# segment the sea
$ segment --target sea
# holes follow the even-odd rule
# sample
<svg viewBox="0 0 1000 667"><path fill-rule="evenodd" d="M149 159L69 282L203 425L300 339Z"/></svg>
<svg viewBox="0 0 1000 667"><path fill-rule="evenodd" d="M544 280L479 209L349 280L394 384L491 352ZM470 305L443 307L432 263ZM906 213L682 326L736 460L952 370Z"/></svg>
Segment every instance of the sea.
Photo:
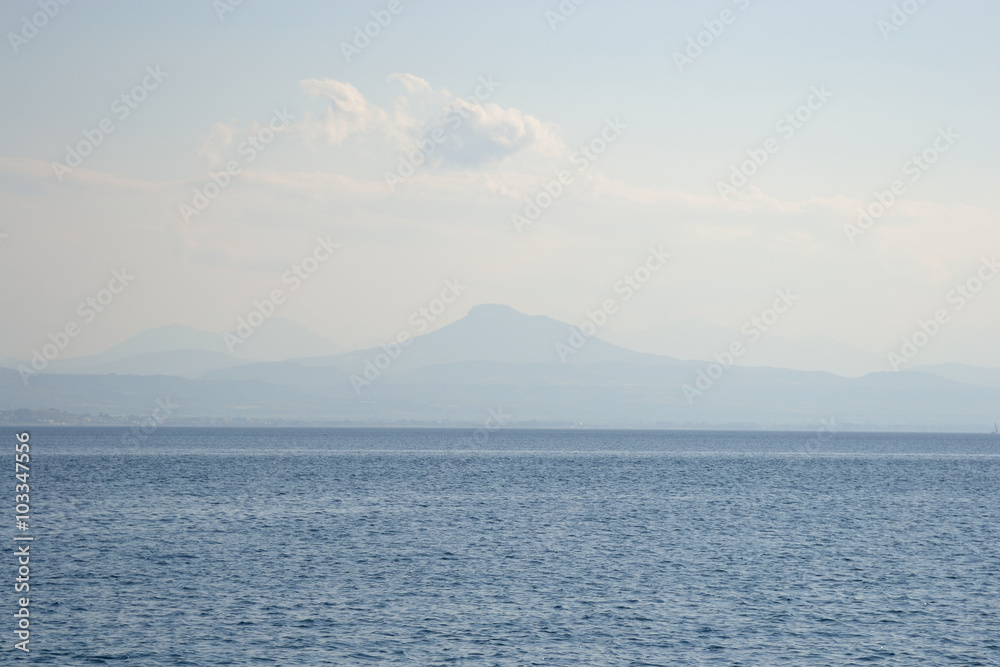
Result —
<svg viewBox="0 0 1000 667"><path fill-rule="evenodd" d="M222 665L1000 665L1000 439L987 434L947 434L382 428L166 428L131 434L120 428L33 427L30 432L30 530L14 530L14 429L0 430L11 457L3 483L9 505L6 554L0 576L6 592L1 664L189 666ZM29 535L30 541L30 655L14 647L17 603L14 537Z"/></svg>

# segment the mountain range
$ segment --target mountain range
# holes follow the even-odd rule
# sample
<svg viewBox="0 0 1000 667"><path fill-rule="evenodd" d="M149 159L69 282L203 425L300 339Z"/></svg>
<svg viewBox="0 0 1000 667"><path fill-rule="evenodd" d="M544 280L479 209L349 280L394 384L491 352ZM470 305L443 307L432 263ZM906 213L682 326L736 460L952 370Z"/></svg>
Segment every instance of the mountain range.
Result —
<svg viewBox="0 0 1000 667"><path fill-rule="evenodd" d="M569 325L544 316L529 316L502 305L480 305L452 324L403 342L348 352L289 320L271 320L231 354L219 334L174 325L144 332L98 355L54 361L25 385L13 359L0 368L0 410L61 410L73 414L150 415L161 400L179 407L169 416L174 424L210 419L313 424L409 424L496 425L496 414L505 415L504 425L673 428L718 427L819 429L824 423L852 429L985 431L1000 414L1000 369L955 364L915 367L905 371L868 373L856 378L825 372L684 360L635 351L580 332Z"/></svg>

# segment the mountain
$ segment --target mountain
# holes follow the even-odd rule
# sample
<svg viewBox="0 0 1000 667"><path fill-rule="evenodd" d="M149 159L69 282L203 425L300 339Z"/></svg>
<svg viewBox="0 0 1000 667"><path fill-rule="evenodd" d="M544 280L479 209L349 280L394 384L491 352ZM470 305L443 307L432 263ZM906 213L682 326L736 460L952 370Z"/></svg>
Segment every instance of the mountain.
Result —
<svg viewBox="0 0 1000 667"><path fill-rule="evenodd" d="M256 364L207 372L204 378L211 381L249 380L284 385L329 386L331 375L322 369L332 367L349 374L364 375L367 363L390 361L386 368L379 368L379 376L392 376L416 369L468 362L496 362L521 365L530 364L564 365L556 346L561 343L567 365L606 363L657 365L673 363L672 359L639 353L608 343L598 338L571 338L574 330L571 326L548 317L523 314L508 306L489 304L473 307L465 317L449 325L410 340L405 346L389 345L360 350L339 355L293 359L282 363Z"/></svg>
<svg viewBox="0 0 1000 667"><path fill-rule="evenodd" d="M567 364L617 363L651 364L656 365L675 362L670 358L636 352L607 342L599 338L581 336L572 326L545 316L525 315L506 305L486 304L473 307L465 317L451 324L412 339L392 362L386 372L393 373L428 366L469 361L488 361L520 364L543 363ZM315 366L333 366L354 372L362 372L367 361L387 352L383 347L374 347L336 356L294 360L304 365Z"/></svg>
<svg viewBox="0 0 1000 667"><path fill-rule="evenodd" d="M856 379L821 373L808 373L778 369L734 367L690 404L681 387L695 380L697 368L685 365L639 366L627 364L515 364L499 362L464 362L425 367L379 378L355 391L347 373L331 367L303 369L318 374L311 385L296 377L282 384L242 378L192 380L167 376L40 375L25 388L16 372L0 368L0 411L56 409L77 414L148 415L161 400L180 405L171 421L211 418L383 424L406 423L481 425L493 409L512 415L512 424L577 425L592 427L718 427L737 424L742 427L818 429L824 419L843 428L910 430L988 431L1000 402L1000 388L969 385L922 373L879 373ZM250 367L232 369L239 374Z"/></svg>
<svg viewBox="0 0 1000 667"><path fill-rule="evenodd" d="M293 357L335 354L343 351L339 346L292 321L281 318L272 318L256 329L249 339L230 350L221 335L190 327L178 325L165 326L142 332L112 347L100 354L53 360L47 369L48 373L77 374L165 375L179 377L194 378L211 371L235 367L250 363L289 359ZM18 362L2 364L2 366L16 369Z"/></svg>
<svg viewBox="0 0 1000 667"><path fill-rule="evenodd" d="M769 333L752 346L741 360L743 366L766 366L808 371L822 371L854 377L885 369L884 358L823 335L792 337ZM656 329L612 335L608 338L631 349L682 359L710 359L713 354L726 349L732 341L746 339L740 332L700 318L691 318L677 321Z"/></svg>
<svg viewBox="0 0 1000 667"><path fill-rule="evenodd" d="M227 352L227 348L220 335L194 328L180 325L170 325L144 331L110 348L103 353L95 356L101 358L101 364L141 355L182 350L210 351L223 353ZM68 358L67 362L74 360Z"/></svg>
<svg viewBox="0 0 1000 667"><path fill-rule="evenodd" d="M190 378L196 378L210 371L245 365L252 362L223 353L205 350L173 350L169 351L144 353L106 362L101 354L86 358L87 364L74 366L64 363L52 363L49 372L72 374L102 375L106 374L129 375L163 375Z"/></svg>
<svg viewBox="0 0 1000 667"><path fill-rule="evenodd" d="M991 368L954 363L944 364L917 366L905 371L911 373L927 373L959 382L967 384L991 387L1000 387L1000 368Z"/></svg>
<svg viewBox="0 0 1000 667"><path fill-rule="evenodd" d="M105 369L116 363L132 357L186 351L214 352L221 355L227 353L226 346L219 335L187 326L172 325L144 331L112 347L100 354L56 359L49 364L48 371L52 373L94 373L116 372Z"/></svg>
<svg viewBox="0 0 1000 667"><path fill-rule="evenodd" d="M244 359L267 362L280 361L300 357L308 357L339 354L343 352L343 348L332 341L315 333L293 321L283 318L271 318L254 331L253 335L245 342L235 347L233 354Z"/></svg>
<svg viewBox="0 0 1000 667"><path fill-rule="evenodd" d="M195 378L158 375L76 375L44 373L24 385L16 372L0 369L0 411L58 409L76 414L141 415L166 398L182 407L172 419L254 419L376 424L417 423L483 424L492 409L513 415L514 423L603 427L791 427L816 430L824 419L853 428L987 431L1000 410L1000 384L994 385L995 369L920 367L911 371L871 373L856 379L829 373L737 365L725 369L700 361L684 361L637 352L591 337L563 362L556 345L571 346L572 326L545 317L525 315L505 306L476 306L461 320L413 339L412 345L272 362L248 363L210 370ZM106 368L136 368L148 357L162 364L169 352L146 352L107 363ZM210 350L189 350L185 354L218 354Z"/></svg>

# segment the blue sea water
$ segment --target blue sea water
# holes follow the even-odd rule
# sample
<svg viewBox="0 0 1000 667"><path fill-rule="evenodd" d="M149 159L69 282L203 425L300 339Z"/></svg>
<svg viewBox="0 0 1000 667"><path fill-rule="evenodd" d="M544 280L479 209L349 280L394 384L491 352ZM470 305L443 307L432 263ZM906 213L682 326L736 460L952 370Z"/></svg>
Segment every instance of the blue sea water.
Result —
<svg viewBox="0 0 1000 667"><path fill-rule="evenodd" d="M987 435L830 434L746 432L492 431L484 442L471 431L424 429L160 429L139 443L127 442L117 429L34 428L32 434L31 657L12 649L15 594L7 594L3 664L126 665L1000 665L1000 441ZM13 430L0 430L13 455ZM3 483L13 499L13 474Z"/></svg>

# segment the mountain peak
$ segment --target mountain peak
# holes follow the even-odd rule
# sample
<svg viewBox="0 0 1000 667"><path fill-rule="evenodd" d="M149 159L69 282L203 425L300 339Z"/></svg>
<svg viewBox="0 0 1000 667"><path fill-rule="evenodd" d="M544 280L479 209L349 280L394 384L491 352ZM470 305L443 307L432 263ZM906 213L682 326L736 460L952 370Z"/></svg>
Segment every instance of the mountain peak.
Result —
<svg viewBox="0 0 1000 667"><path fill-rule="evenodd" d="M517 317L524 318L529 316L507 305L503 304L488 303L490 304L479 304L472 307L468 312L466 318L497 320L498 319L509 319L513 317Z"/></svg>

